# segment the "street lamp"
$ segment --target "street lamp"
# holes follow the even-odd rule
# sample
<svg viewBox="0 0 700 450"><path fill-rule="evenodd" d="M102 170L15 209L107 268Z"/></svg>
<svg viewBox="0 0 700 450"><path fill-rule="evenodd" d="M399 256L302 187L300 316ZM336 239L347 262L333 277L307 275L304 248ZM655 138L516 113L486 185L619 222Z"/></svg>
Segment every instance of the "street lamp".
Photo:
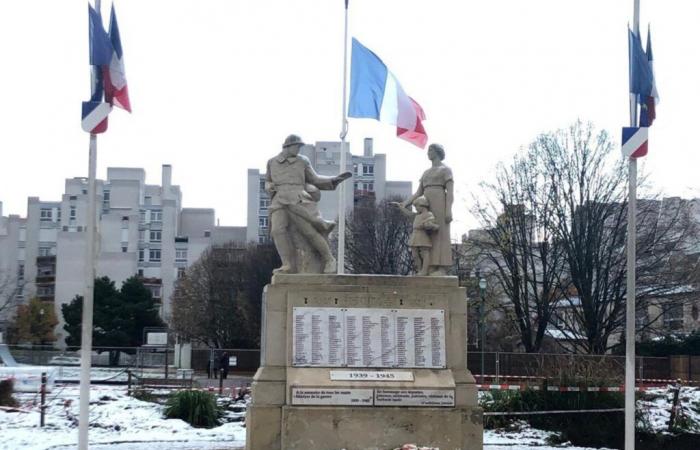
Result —
<svg viewBox="0 0 700 450"><path fill-rule="evenodd" d="M481 383L484 384L484 371L485 365L484 361L485 359L484 346L484 324L485 302L485 292L487 285L486 279L482 277L479 281L479 287L481 300L480 311L480 330L481 352Z"/></svg>

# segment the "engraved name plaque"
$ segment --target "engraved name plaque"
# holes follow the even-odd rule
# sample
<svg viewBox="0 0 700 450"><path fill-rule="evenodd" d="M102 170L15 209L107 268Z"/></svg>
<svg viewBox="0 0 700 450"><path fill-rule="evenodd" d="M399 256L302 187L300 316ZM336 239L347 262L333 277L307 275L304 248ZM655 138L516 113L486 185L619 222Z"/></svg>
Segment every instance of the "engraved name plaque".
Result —
<svg viewBox="0 0 700 450"><path fill-rule="evenodd" d="M328 308L294 307L293 312L292 335L292 365L296 367L354 367L445 368L445 315L442 309L392 309L370 308Z"/></svg>

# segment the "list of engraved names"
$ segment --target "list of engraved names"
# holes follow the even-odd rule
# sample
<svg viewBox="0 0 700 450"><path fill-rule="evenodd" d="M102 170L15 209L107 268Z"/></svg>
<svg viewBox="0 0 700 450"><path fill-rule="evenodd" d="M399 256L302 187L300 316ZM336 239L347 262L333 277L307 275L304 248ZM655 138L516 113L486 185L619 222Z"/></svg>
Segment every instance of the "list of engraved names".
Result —
<svg viewBox="0 0 700 450"><path fill-rule="evenodd" d="M368 308L328 308L294 307L292 339L293 347L293 365L299 367L396 367L419 368L444 368L446 364L445 359L445 345L444 310L436 309L390 309Z"/></svg>

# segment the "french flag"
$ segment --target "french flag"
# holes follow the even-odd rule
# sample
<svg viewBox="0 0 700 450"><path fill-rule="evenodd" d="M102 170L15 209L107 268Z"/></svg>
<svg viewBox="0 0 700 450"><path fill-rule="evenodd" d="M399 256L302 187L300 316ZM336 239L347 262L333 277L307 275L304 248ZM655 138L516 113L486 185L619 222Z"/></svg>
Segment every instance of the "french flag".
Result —
<svg viewBox="0 0 700 450"><path fill-rule="evenodd" d="M111 105L102 101L104 93L104 86L102 72L99 68L109 63L112 51L112 47L108 36L104 29L100 15L96 11L92 6L88 4L89 22L89 49L90 53L89 58L91 65L96 66L95 76L93 78L92 95L90 101L82 103L81 126L83 130L89 133L94 134L104 133L107 129L108 125L108 116L111 110Z"/></svg>
<svg viewBox="0 0 700 450"><path fill-rule="evenodd" d="M425 117L422 107L405 92L395 76L381 60L378 56L361 44L357 39L353 38L352 43L351 70L351 89L348 116L356 118L369 118L397 126L397 136L408 141L421 148L425 148L428 138L422 123Z"/></svg>
<svg viewBox="0 0 700 450"><path fill-rule="evenodd" d="M119 107L131 113L127 82L125 75L124 62L119 30L114 5L112 3L109 32L109 37L112 49L110 62L102 67L104 80L105 100L114 106Z"/></svg>

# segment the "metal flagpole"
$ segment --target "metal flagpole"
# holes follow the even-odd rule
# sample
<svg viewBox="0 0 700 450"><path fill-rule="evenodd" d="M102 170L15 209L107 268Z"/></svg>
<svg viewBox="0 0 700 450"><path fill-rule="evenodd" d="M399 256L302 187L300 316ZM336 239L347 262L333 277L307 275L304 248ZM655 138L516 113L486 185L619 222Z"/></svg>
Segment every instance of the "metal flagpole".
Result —
<svg viewBox="0 0 700 450"><path fill-rule="evenodd" d="M83 298L83 303L81 337L80 393L79 412L79 429L78 450L87 450L89 442L88 434L89 424L90 379L92 344L93 314L93 300L95 273L94 265L95 255L96 218L96 184L97 136L91 132L89 146L88 197L86 230L85 290ZM94 94L97 87L98 68L93 66L91 76L91 94ZM98 15L101 14L101 0L95 0L95 9Z"/></svg>
<svg viewBox="0 0 700 450"><path fill-rule="evenodd" d="M346 138L348 130L347 109L347 59L348 25L348 6L349 0L345 0L344 32L343 75L343 82L342 117L342 121L340 137L341 138L340 155L340 162L339 175L346 171L346 161L347 145ZM339 193L338 212L339 216L338 227L338 247L337 274L344 274L345 256L345 183L339 184Z"/></svg>
<svg viewBox="0 0 700 450"><path fill-rule="evenodd" d="M628 157L628 181L629 185L628 206L627 260L626 344L625 385L625 450L635 450L635 363L636 314L635 310L636 294L636 201L637 166L636 158ZM637 95L630 91L630 127L637 127ZM633 27L633 32L639 35L639 18L640 0L634 0Z"/></svg>

